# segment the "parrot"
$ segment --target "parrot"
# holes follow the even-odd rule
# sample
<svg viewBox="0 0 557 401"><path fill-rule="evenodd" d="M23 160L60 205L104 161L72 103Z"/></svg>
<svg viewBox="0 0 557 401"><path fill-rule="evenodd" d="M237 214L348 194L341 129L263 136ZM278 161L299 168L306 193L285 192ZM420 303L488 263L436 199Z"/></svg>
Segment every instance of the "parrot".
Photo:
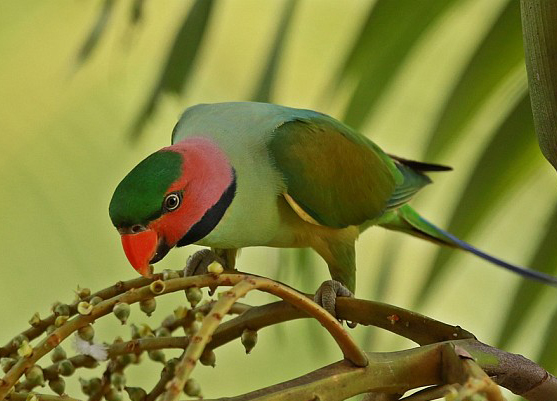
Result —
<svg viewBox="0 0 557 401"><path fill-rule="evenodd" d="M326 262L333 282L353 293L356 283L355 242L361 233L373 225L408 234L442 245L470 252L494 264L535 280L557 286L557 277L508 263L489 255L432 224L417 213L408 203L423 187L432 182L426 173L448 171L449 167L410 160L386 153L370 139L330 116L314 111L258 102L227 102L195 105L186 109L172 131L172 144L151 154L130 171L116 187L109 206L109 217L120 234L124 252L133 268L143 276L151 277L151 265L159 261L173 248L194 244L209 247L228 269L233 269L238 249L259 246L283 248L313 248ZM195 266L189 272L195 274Z"/></svg>

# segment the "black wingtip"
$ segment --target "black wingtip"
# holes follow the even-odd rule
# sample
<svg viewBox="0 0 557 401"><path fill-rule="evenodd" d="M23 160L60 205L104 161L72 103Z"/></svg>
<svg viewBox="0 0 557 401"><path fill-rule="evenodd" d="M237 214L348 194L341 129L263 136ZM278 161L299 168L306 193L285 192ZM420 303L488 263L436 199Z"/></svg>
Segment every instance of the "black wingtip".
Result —
<svg viewBox="0 0 557 401"><path fill-rule="evenodd" d="M417 171L422 172L437 172L450 171L454 169L448 166L437 164L421 162L407 159L399 157L394 155L388 154L388 156L397 161Z"/></svg>

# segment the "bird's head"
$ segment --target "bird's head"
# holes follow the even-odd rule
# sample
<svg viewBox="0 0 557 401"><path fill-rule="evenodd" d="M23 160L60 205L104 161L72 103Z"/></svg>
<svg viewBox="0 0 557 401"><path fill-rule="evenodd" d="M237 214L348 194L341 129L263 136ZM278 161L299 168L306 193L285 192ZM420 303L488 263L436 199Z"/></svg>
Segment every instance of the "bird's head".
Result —
<svg viewBox="0 0 557 401"><path fill-rule="evenodd" d="M109 214L113 224L119 230L124 251L131 265L143 276L149 277L151 273L149 265L162 259L172 247L190 244L198 241L207 235L216 227L234 198L236 187L235 172L223 151L212 141L202 138L191 138L155 152L139 163L118 185L112 197L109 208Z"/></svg>

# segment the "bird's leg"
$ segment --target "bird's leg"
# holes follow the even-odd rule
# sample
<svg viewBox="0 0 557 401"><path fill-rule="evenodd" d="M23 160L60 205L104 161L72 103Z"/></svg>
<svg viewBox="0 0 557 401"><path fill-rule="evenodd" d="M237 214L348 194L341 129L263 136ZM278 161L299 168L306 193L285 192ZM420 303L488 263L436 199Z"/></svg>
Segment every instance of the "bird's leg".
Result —
<svg viewBox="0 0 557 401"><path fill-rule="evenodd" d="M336 298L340 296L353 297L355 288L356 273L354 240L348 241L331 241L327 242L325 247L314 247L327 262L332 279L323 282L317 291L314 297L314 301L319 304L336 318ZM348 322L347 325L352 328L356 326L355 324Z"/></svg>
<svg viewBox="0 0 557 401"><path fill-rule="evenodd" d="M217 262L221 264L225 270L234 270L235 260L237 249L203 249L198 251L189 257L186 263L186 267L184 269L184 276L188 276L199 275L208 273L208 267L212 262Z"/></svg>

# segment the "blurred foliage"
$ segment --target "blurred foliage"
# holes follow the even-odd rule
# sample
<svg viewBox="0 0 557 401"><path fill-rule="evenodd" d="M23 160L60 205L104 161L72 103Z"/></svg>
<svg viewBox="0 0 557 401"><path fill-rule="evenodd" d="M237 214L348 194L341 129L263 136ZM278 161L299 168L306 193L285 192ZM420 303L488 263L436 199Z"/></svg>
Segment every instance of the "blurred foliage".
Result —
<svg viewBox="0 0 557 401"><path fill-rule="evenodd" d="M486 251L507 260L555 274L556 188L554 174L537 149L526 83L518 1L508 0L376 0L324 1L312 0L261 2L257 0L134 1L50 2L27 0L0 5L0 54L2 58L0 88L3 95L0 173L2 188L0 203L6 223L0 229L4 270L10 272L0 284L4 301L0 313L20 327L34 311L32 292L55 300L60 282L100 287L130 272L105 211L112 191L123 175L145 155L167 144L178 113L194 103L254 99L323 111L344 120L369 136L388 152L411 158L452 165L456 172L433 175L434 183L412 202L425 217ZM417 306L421 313L466 327L486 342L499 342L508 350L536 358L553 371L557 365L553 337L556 319L547 312L557 310L553 289L526 282L469 255L447 250L402 235L370 228L358 243L358 296L373 297L405 307ZM310 293L327 274L324 263L305 251L257 249L244 250L239 268L269 275L279 269L289 284ZM297 365L292 369L267 370L261 385L276 382L334 360L323 341L306 341L307 327L303 324L282 332L285 351L274 364L289 367L294 357ZM406 344L380 333L371 340L356 329L354 335L379 350L396 349ZM160 265L176 268L193 249L174 251ZM250 355L250 366L266 366L264 338L259 355ZM267 335L267 347L274 347L280 336ZM235 355L221 357L223 367ZM13 302L23 305L18 312L11 309ZM315 268L302 268L311 260Z"/></svg>

